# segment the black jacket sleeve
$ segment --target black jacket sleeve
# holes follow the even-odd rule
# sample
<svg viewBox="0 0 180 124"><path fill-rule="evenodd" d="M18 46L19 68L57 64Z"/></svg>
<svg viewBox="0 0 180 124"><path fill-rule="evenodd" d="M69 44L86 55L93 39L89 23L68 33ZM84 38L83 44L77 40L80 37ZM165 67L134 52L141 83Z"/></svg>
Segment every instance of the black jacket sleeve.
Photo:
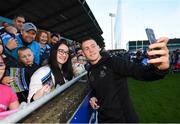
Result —
<svg viewBox="0 0 180 124"><path fill-rule="evenodd" d="M134 63L128 60L126 60L122 58L118 57L113 57L115 58L111 58L113 71L118 74L122 76L128 77L129 76L134 78L138 80L151 81L161 79L168 73L168 70L160 70L153 65L149 65L145 66L142 64L140 64Z"/></svg>

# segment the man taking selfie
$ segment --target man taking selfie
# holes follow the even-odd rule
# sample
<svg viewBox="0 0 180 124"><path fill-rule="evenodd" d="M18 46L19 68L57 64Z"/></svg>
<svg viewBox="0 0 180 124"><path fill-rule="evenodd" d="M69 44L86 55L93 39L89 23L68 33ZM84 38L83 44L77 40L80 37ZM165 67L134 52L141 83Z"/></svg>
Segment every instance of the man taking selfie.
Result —
<svg viewBox="0 0 180 124"><path fill-rule="evenodd" d="M90 63L90 67L88 70L88 77L90 85L93 90L93 95L95 96L90 99L90 104L93 109L97 109L98 113L98 123L105 123L114 122L119 123L126 122L138 122L138 118L135 112L131 101L129 95L128 90L127 77L132 77L138 80L151 81L162 79L168 71L169 65L169 54L167 46L168 38L163 37L163 38L158 39L156 43L149 45L150 51L146 52L150 58L147 66L141 64L133 63L126 59L118 57L104 57L100 55L101 48L99 47L94 39L90 38L83 41L81 46L84 54ZM159 58L155 58L152 56L157 56L158 54Z"/></svg>

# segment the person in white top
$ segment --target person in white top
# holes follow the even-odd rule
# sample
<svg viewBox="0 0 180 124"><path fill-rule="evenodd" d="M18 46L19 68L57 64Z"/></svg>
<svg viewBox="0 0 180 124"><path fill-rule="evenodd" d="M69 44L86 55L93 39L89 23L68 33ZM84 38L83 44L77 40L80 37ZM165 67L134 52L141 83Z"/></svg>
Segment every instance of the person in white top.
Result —
<svg viewBox="0 0 180 124"><path fill-rule="evenodd" d="M73 76L73 73L71 59L69 53L69 48L66 40L61 40L61 42L57 43L53 48L50 55L48 65L44 66L40 68L32 75L29 88L28 102L31 102L40 98L46 93L49 93L51 90L52 89L58 85L62 85L64 84L66 80L71 80Z"/></svg>

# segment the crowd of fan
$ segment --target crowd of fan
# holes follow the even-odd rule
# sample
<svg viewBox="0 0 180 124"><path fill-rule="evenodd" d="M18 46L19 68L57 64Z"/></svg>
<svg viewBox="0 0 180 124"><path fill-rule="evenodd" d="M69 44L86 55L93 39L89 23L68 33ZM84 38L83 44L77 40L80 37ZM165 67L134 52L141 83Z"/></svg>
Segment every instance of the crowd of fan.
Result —
<svg viewBox="0 0 180 124"><path fill-rule="evenodd" d="M30 22L25 22L25 17L21 15L18 15L14 17L12 26L6 23L2 23L2 26L0 30L0 92L0 113L8 110L17 109L21 102L31 102L39 99L47 93L69 81L69 80L85 71L86 58L83 55L82 50L77 48L74 53L71 51L67 40L61 38L59 34L51 33L48 31L42 30L38 30L34 24ZM13 90L12 82L20 81L17 78L25 80L26 85L23 84L24 89L17 92ZM12 77L12 68L19 70L23 69L23 73L18 73L18 77ZM24 79L21 78L22 75Z"/></svg>
<svg viewBox="0 0 180 124"><path fill-rule="evenodd" d="M137 63L141 63L142 64L147 65L148 57L146 53L147 53L146 51L142 52L142 50L138 50L134 52L131 52L127 51L129 52L115 51L117 50L113 51L110 53L108 54L111 56L117 56L125 58L123 59L128 59L133 62ZM177 50L171 51L169 52L170 58L169 56L170 61L169 59L170 65L170 72L174 73L179 72L180 72L180 51L179 49L175 49Z"/></svg>
<svg viewBox="0 0 180 124"><path fill-rule="evenodd" d="M177 49L173 51L170 53L170 63L172 72L180 72L180 49Z"/></svg>

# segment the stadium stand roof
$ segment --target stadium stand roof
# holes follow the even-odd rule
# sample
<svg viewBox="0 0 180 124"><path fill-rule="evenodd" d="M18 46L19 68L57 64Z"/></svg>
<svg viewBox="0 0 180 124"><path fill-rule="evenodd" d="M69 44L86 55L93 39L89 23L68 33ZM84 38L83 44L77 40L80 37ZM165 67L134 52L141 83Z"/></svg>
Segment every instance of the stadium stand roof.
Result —
<svg viewBox="0 0 180 124"><path fill-rule="evenodd" d="M55 33L59 33L64 37L71 39L71 40L80 41L88 37L92 37L97 41L100 46L104 46L103 37L101 36L103 32L90 9L85 0L1 0L0 9L0 15L4 17L10 18L12 19L14 15L19 14L24 15L26 19L26 21L30 21L34 23L38 28L48 30Z"/></svg>

